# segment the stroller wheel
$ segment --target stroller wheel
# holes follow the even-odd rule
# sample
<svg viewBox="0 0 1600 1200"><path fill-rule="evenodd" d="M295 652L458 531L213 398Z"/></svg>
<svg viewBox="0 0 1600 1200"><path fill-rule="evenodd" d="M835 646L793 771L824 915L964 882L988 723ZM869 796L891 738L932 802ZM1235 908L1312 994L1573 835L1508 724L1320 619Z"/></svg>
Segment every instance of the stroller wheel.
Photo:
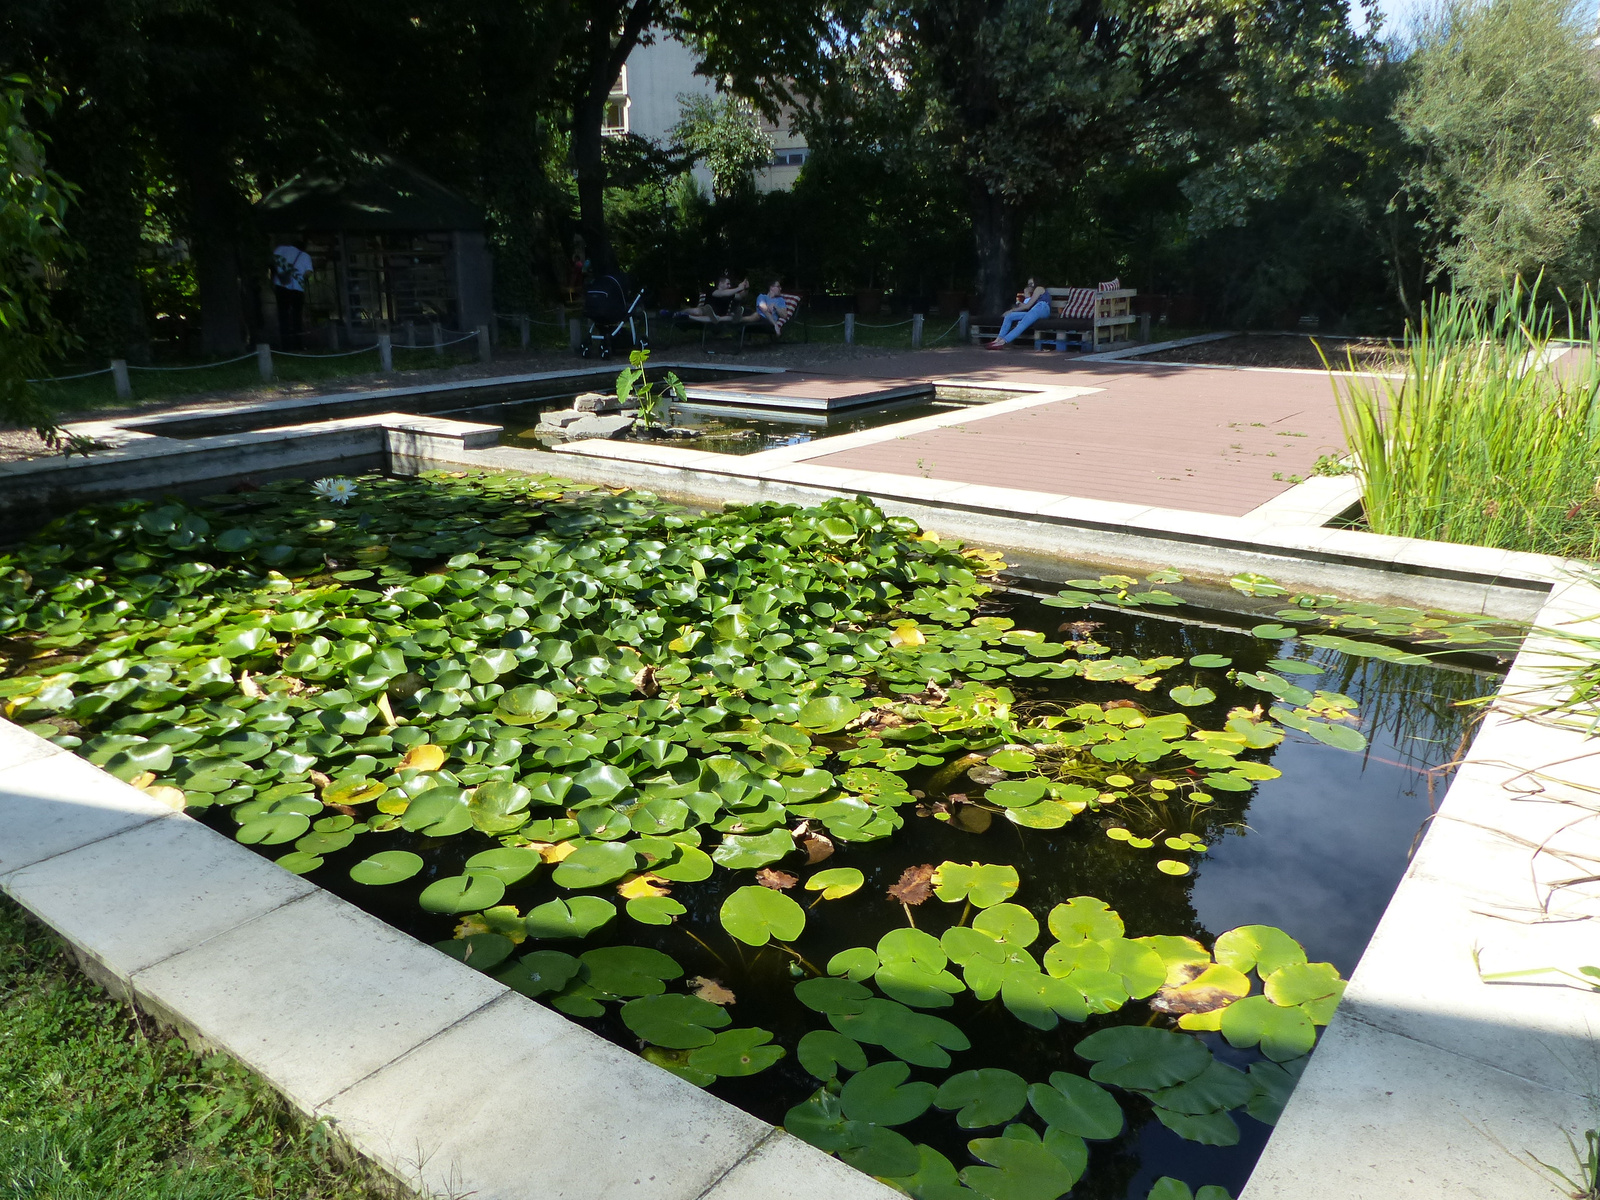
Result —
<svg viewBox="0 0 1600 1200"><path fill-rule="evenodd" d="M648 337L642 337L637 340L636 345L639 350L648 350L650 347L650 343Z"/></svg>
<svg viewBox="0 0 1600 1200"><path fill-rule="evenodd" d="M577 351L578 355L583 358L588 358L591 353L591 347L588 340L584 340L579 345Z"/></svg>

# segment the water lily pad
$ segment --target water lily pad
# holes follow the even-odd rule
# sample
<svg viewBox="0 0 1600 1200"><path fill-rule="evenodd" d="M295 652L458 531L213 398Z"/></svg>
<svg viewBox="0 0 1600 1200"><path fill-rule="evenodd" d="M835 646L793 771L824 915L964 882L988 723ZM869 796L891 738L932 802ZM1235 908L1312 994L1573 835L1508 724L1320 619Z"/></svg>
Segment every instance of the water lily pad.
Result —
<svg viewBox="0 0 1600 1200"><path fill-rule="evenodd" d="M1315 1024L1327 1024L1347 985L1339 976L1337 969L1328 963L1300 963L1287 965L1267 975L1263 981L1263 992L1269 1000L1281 1006L1299 1006Z"/></svg>
<svg viewBox="0 0 1600 1200"><path fill-rule="evenodd" d="M467 807L473 823L480 830L491 834L506 832L520 827L527 820L525 814L532 797L530 789L517 783L493 780L475 787Z"/></svg>
<svg viewBox="0 0 1600 1200"><path fill-rule="evenodd" d="M895 1061L877 1064L858 1071L844 1085L840 1093L841 1107L846 1119L869 1122L882 1126L894 1126L913 1120L927 1110L933 1102L936 1092L935 1086L925 1082L907 1082L911 1068L904 1062Z"/></svg>
<svg viewBox="0 0 1600 1200"><path fill-rule="evenodd" d="M732 869L758 868L778 861L795 851L794 841L786 829L779 828L760 835L725 835L723 842L712 851L711 858L720 865Z"/></svg>
<svg viewBox="0 0 1600 1200"><path fill-rule="evenodd" d="M689 1055L688 1064L692 1069L708 1072L720 1077L735 1077L755 1074L770 1067L784 1056L785 1050L780 1046L770 1044L772 1035L769 1031L756 1028L740 1028L717 1034L711 1044L694 1049Z"/></svg>
<svg viewBox="0 0 1600 1200"><path fill-rule="evenodd" d="M1020 884L1018 873L1014 866L994 864L961 864L948 861L940 864L935 873L936 894L940 900L950 903L971 902L975 908L985 909L1009 899L1017 890Z"/></svg>
<svg viewBox="0 0 1600 1200"><path fill-rule="evenodd" d="M737 889L724 901L719 914L720 923L731 935L752 946L762 946L773 940L792 941L803 931L806 921L805 912L796 902L781 892L757 885L749 885Z"/></svg>
<svg viewBox="0 0 1600 1200"><path fill-rule="evenodd" d="M1185 1082L1199 1075L1212 1061L1211 1052L1196 1038L1171 1031L1142 1026L1118 1026L1099 1031L1080 1041L1074 1049L1078 1055L1094 1063L1090 1073L1091 1079L1132 1089L1153 1091Z"/></svg>
<svg viewBox="0 0 1600 1200"><path fill-rule="evenodd" d="M542 864L543 858L536 848L504 847L479 852L468 859L462 868L465 874L491 874L507 887L511 886L523 880Z"/></svg>
<svg viewBox="0 0 1600 1200"><path fill-rule="evenodd" d="M303 875L317 869L323 865L324 859L319 855L298 849L280 857L276 861L277 865L293 873Z"/></svg>
<svg viewBox="0 0 1600 1200"><path fill-rule="evenodd" d="M829 1021L837 1031L857 1041L882 1046L897 1057L914 1065L937 1068L949 1067L950 1061L948 1051L970 1049L970 1042L961 1030L949 1022L890 1000L871 999L864 1002L860 1014L829 1014Z"/></svg>
<svg viewBox="0 0 1600 1200"><path fill-rule="evenodd" d="M501 964L513 952L514 944L510 938L496 933L480 933L435 944L436 948L474 968L486 972Z"/></svg>
<svg viewBox="0 0 1600 1200"><path fill-rule="evenodd" d="M1237 1002L1223 1010L1219 1028L1232 1046L1243 1048L1258 1045L1267 1057L1279 1062L1305 1055L1315 1044L1316 1028L1311 1019L1302 1009L1281 1007L1264 996L1251 996Z"/></svg>
<svg viewBox="0 0 1600 1200"><path fill-rule="evenodd" d="M1107 969L1118 974L1129 997L1140 1000L1151 995L1166 982L1166 964L1155 950L1137 941L1120 938L1103 943L1109 950Z"/></svg>
<svg viewBox="0 0 1600 1200"><path fill-rule="evenodd" d="M1181 1137L1202 1144L1216 1146L1231 1146L1239 1143L1240 1133L1237 1124L1227 1112L1215 1112L1199 1115L1186 1114L1156 1106L1153 1111L1161 1122Z"/></svg>
<svg viewBox="0 0 1600 1200"><path fill-rule="evenodd" d="M814 733L830 733L841 729L859 716L862 710L860 706L852 700L838 696L827 696L808 701L800 710L797 723Z"/></svg>
<svg viewBox="0 0 1600 1200"><path fill-rule="evenodd" d="M1215 960L1244 973L1254 969L1264 978L1282 967L1306 962L1306 955L1299 943L1278 928L1261 925L1248 925L1229 930L1218 937L1215 947Z"/></svg>
<svg viewBox="0 0 1600 1200"><path fill-rule="evenodd" d="M1005 808L1026 808L1044 799L1048 790L1048 781L1041 777L1035 777L1023 780L1005 780L991 785L987 790L984 797L987 801Z"/></svg>
<svg viewBox="0 0 1600 1200"><path fill-rule="evenodd" d="M808 1007L820 1013L858 1014L864 1011L866 1002L874 997L872 991L856 981L834 977L818 977L801 981L794 986L795 997Z"/></svg>
<svg viewBox="0 0 1600 1200"><path fill-rule="evenodd" d="M1267 623L1253 627L1251 631L1252 635L1260 639L1277 641L1296 636L1298 631L1290 627L1277 623Z"/></svg>
<svg viewBox="0 0 1600 1200"><path fill-rule="evenodd" d="M974 1139L968 1143L969 1152L989 1166L969 1166L961 1171L960 1177L964 1183L990 1200L1056 1200L1074 1187L1087 1165L1087 1151L1082 1140L1056 1130L1049 1131L1044 1139L1025 1125L1013 1124L999 1137Z"/></svg>
<svg viewBox="0 0 1600 1200"><path fill-rule="evenodd" d="M556 865L552 878L558 886L575 890L599 887L614 883L633 871L637 865L637 855L630 845L612 841L593 841L582 844Z"/></svg>
<svg viewBox="0 0 1600 1200"><path fill-rule="evenodd" d="M1189 664L1197 668L1220 669L1229 666L1233 660L1226 656L1208 653L1194 656L1189 659Z"/></svg>
<svg viewBox="0 0 1600 1200"><path fill-rule="evenodd" d="M1180 705L1191 707L1200 706L1212 703L1216 700L1216 693L1209 688L1184 685L1180 685L1169 690L1169 696Z"/></svg>
<svg viewBox="0 0 1600 1200"><path fill-rule="evenodd" d="M1152 1103L1176 1112L1191 1115L1201 1115L1240 1107L1249 1102L1255 1089L1243 1071L1213 1060L1198 1076L1181 1084L1154 1092L1151 1096Z"/></svg>
<svg viewBox="0 0 1600 1200"><path fill-rule="evenodd" d="M644 1041L667 1048L689 1049L710 1045L716 1040L713 1031L730 1025L732 1018L723 1007L693 996L677 994L655 994L628 1001L619 1009L622 1019L629 1029Z"/></svg>
<svg viewBox="0 0 1600 1200"><path fill-rule="evenodd" d="M1003 974L1000 995L1007 1009L1020 1020L1042 1030L1053 1030L1062 1018L1078 1022L1086 1020L1089 1013L1089 1007L1082 993L1067 980L1054 978L1034 969L1014 966Z"/></svg>
<svg viewBox="0 0 1600 1200"><path fill-rule="evenodd" d="M684 971L672 957L652 948L622 945L604 947L588 951L579 956L587 971L588 982L599 991L618 997L658 995L665 990L665 980L680 978Z"/></svg>
<svg viewBox="0 0 1600 1200"><path fill-rule="evenodd" d="M990 755L987 761L989 766L1004 772L1022 772L1031 769L1037 760L1036 755L1030 752L1018 750L1003 750Z"/></svg>
<svg viewBox="0 0 1600 1200"><path fill-rule="evenodd" d="M1124 927L1121 917L1104 902L1094 897L1078 896L1054 907L1048 917L1048 925L1051 933L1062 942L1074 942L1087 940L1100 941L1123 936Z"/></svg>
<svg viewBox="0 0 1600 1200"><path fill-rule="evenodd" d="M253 845L276 845L294 841L304 835L310 828L310 818L304 814L289 812L276 812L258 817L243 824L235 834L236 839L242 843Z"/></svg>
<svg viewBox="0 0 1600 1200"><path fill-rule="evenodd" d="M819 872L806 880L805 889L809 891L821 891L823 900L831 900L842 898L856 892L864 884L864 877L861 871L855 868L833 868Z"/></svg>
<svg viewBox="0 0 1600 1200"><path fill-rule="evenodd" d="M557 951L534 951L521 957L517 962L497 973L495 979L531 998L536 998L551 992L560 991L579 975L582 965L576 957Z"/></svg>
<svg viewBox="0 0 1600 1200"><path fill-rule="evenodd" d="M965 1071L949 1077L939 1087L933 1103L945 1111L957 1110L957 1124L964 1129L982 1128L1002 1124L1020 1113L1028 1100L1028 1086L1025 1080L1011 1071L995 1068L985 1068Z"/></svg>
<svg viewBox="0 0 1600 1200"><path fill-rule="evenodd" d="M864 1070L867 1065L866 1055L859 1043L835 1031L818 1029L807 1032L800 1040L796 1053L800 1065L810 1074L819 1079L826 1080L836 1078L840 1069L853 1072Z"/></svg>
<svg viewBox="0 0 1600 1200"><path fill-rule="evenodd" d="M1246 1107L1247 1114L1267 1125L1275 1125L1309 1059L1303 1057L1280 1064L1267 1061L1253 1063L1248 1073L1254 1092Z"/></svg>
<svg viewBox="0 0 1600 1200"><path fill-rule="evenodd" d="M950 972L913 961L885 961L875 974L875 982L884 994L902 1003L919 1008L937 1008L952 1006L954 996L965 990L965 984Z"/></svg>
<svg viewBox="0 0 1600 1200"><path fill-rule="evenodd" d="M831 957L827 965L828 975L843 976L853 981L858 981L871 977L877 970L880 964L876 953L871 947L855 947L839 952Z"/></svg>
<svg viewBox="0 0 1600 1200"><path fill-rule="evenodd" d="M380 886L401 882L416 875L424 865L424 859L409 851L392 850L375 853L351 867L349 874L352 881L371 886Z"/></svg>
<svg viewBox="0 0 1600 1200"><path fill-rule="evenodd" d="M1083 1138L1105 1140L1119 1136L1124 1126L1124 1114L1116 1099L1102 1087L1086 1078L1066 1072L1052 1072L1048 1084L1036 1083L1027 1088L1028 1103L1049 1126Z"/></svg>
<svg viewBox="0 0 1600 1200"><path fill-rule="evenodd" d="M1304 731L1323 743L1335 748L1355 752L1366 749L1368 743L1366 738L1359 730L1344 724L1307 720Z"/></svg>
<svg viewBox="0 0 1600 1200"><path fill-rule="evenodd" d="M492 875L470 875L465 874L443 878L429 885L419 897L418 903L425 911L450 914L480 911L499 903L504 894L504 885Z"/></svg>
<svg viewBox="0 0 1600 1200"><path fill-rule="evenodd" d="M581 938L610 922L617 915L613 902L603 898L591 896L576 896L568 900L553 900L537 906L529 912L524 920L527 936L537 938Z"/></svg>
<svg viewBox="0 0 1600 1200"><path fill-rule="evenodd" d="M683 904L667 896L652 896L629 899L626 903L625 910L630 918L642 924L662 926L671 925L677 917L683 915L687 910Z"/></svg>
<svg viewBox="0 0 1600 1200"><path fill-rule="evenodd" d="M1003 903L984 908L974 917L972 928L1012 947L1020 949L1031 945L1037 940L1040 931L1037 920L1029 910L1019 905Z"/></svg>

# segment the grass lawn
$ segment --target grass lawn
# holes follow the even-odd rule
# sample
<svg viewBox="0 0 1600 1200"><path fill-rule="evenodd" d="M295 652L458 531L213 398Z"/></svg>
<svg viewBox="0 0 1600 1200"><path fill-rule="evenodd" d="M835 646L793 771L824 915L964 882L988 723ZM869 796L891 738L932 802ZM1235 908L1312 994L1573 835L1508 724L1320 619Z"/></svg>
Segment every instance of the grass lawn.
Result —
<svg viewBox="0 0 1600 1200"><path fill-rule="evenodd" d="M76 970L58 940L0 897L0 1195L10 1200L392 1200L408 1195L391 1178L334 1145L326 1128L300 1119L262 1080L223 1055L193 1055L180 1039L157 1030L99 990Z"/></svg>

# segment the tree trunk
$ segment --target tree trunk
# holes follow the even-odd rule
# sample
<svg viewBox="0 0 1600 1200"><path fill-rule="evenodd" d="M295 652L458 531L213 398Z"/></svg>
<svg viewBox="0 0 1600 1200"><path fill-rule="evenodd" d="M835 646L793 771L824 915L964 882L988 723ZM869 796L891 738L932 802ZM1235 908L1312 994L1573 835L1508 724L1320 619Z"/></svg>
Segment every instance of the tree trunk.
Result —
<svg viewBox="0 0 1600 1200"><path fill-rule="evenodd" d="M584 238L586 252L596 276L614 273L616 264L605 221L604 196L606 181L603 158L603 139L602 128L606 93L596 96L591 93L583 98L575 109L572 139L572 153L577 180L581 230Z"/></svg>
<svg viewBox="0 0 1600 1200"><path fill-rule="evenodd" d="M1010 307L1018 281L1014 277L1015 266L1016 234L1019 223L1019 211L1015 204L992 192L980 182L974 181L969 184L977 265L976 288L980 311L991 314L999 313Z"/></svg>
<svg viewBox="0 0 1600 1200"><path fill-rule="evenodd" d="M224 159L219 155L201 154L191 157L186 166L191 246L201 313L201 351L206 354L236 354L244 342L244 313L242 304L238 247L237 207L240 202L228 178Z"/></svg>

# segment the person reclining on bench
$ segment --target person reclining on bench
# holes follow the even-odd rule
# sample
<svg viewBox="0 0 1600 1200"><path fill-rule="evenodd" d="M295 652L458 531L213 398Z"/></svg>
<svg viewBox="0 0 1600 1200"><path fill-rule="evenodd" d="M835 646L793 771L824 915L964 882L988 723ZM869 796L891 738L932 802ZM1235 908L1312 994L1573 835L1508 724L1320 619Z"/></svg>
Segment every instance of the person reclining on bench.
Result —
<svg viewBox="0 0 1600 1200"><path fill-rule="evenodd" d="M1051 309L1049 288L1038 286L1033 278L1029 278L1023 292L1019 295L1018 302L1004 314L997 338L986 344L988 349L1003 349L1037 321L1049 316Z"/></svg>
<svg viewBox="0 0 1600 1200"><path fill-rule="evenodd" d="M756 298L756 312L745 320L752 324L764 321L771 326L774 336L781 334L784 325L793 314L790 303L783 293L781 279L773 279L767 291Z"/></svg>
<svg viewBox="0 0 1600 1200"><path fill-rule="evenodd" d="M735 312L737 304L749 290L749 280L745 279L736 285L732 281L730 271L724 270L708 295L702 294L697 305L681 311L678 316L706 324L731 321L742 315L742 308Z"/></svg>

